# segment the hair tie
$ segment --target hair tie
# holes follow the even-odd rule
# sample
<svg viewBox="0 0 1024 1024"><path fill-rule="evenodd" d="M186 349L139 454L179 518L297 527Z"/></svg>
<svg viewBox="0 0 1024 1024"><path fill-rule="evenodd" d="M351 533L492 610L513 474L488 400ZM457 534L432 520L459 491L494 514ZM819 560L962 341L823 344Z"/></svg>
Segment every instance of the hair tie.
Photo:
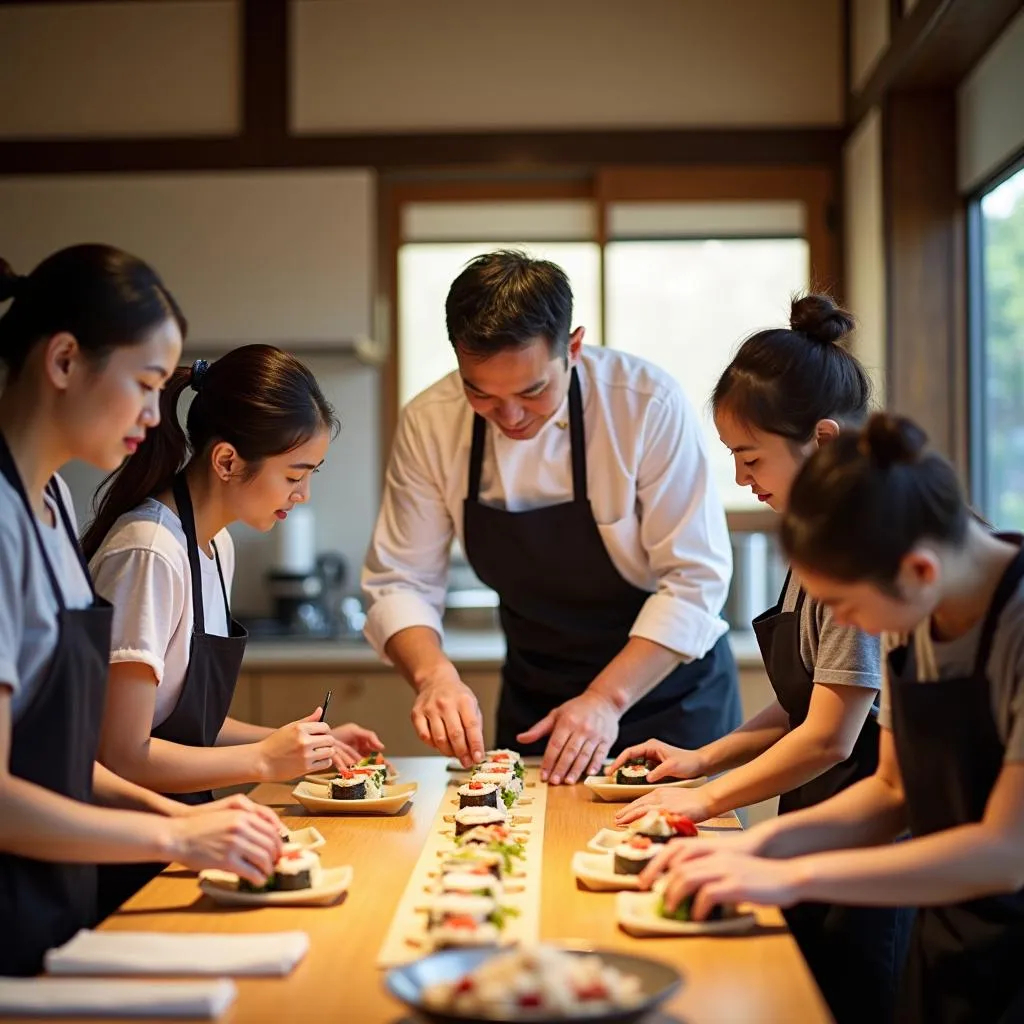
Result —
<svg viewBox="0 0 1024 1024"><path fill-rule="evenodd" d="M209 369L209 361L202 359L196 359L192 364L190 380L190 385L192 389L198 393L201 389L205 377Z"/></svg>

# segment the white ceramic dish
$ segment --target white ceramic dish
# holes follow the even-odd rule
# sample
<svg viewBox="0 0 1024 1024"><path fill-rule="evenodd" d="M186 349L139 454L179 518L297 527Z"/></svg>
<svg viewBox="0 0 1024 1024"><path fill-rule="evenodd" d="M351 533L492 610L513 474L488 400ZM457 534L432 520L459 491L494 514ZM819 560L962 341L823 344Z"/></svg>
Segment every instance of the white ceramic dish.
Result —
<svg viewBox="0 0 1024 1024"><path fill-rule="evenodd" d="M337 776L338 772L333 769L317 773L309 774L302 776L303 780L321 784L325 784ZM392 784L396 782L400 776L400 772L390 768L386 780L387 784Z"/></svg>
<svg viewBox="0 0 1024 1024"><path fill-rule="evenodd" d="M658 915L656 907L661 894L654 892L630 892L622 891L616 896L616 917L620 928L636 938L693 936L734 935L750 931L756 925L756 917L751 913L741 913L716 921L691 921L685 922L669 920Z"/></svg>
<svg viewBox="0 0 1024 1024"><path fill-rule="evenodd" d="M275 891L264 893L251 893L238 890L238 876L232 873L215 870L206 870L199 874L199 885L202 892L218 903L234 906L305 906L328 905L335 903L351 886L354 871L350 865L331 869L321 869L319 882L313 887L291 891Z"/></svg>
<svg viewBox="0 0 1024 1024"><path fill-rule="evenodd" d="M694 788L704 785L707 781L707 777L702 777L674 782L639 785L623 785L608 781L608 777L604 775L594 775L587 778L583 784L599 799L609 802L630 802L639 797L655 791L673 788Z"/></svg>
<svg viewBox="0 0 1024 1024"><path fill-rule="evenodd" d="M416 782L385 786L383 797L376 799L354 800L337 800L330 797L329 785L325 783L315 783L304 780L293 789L292 794L311 815L369 815L380 814L395 815L414 797L418 787Z"/></svg>
<svg viewBox="0 0 1024 1024"><path fill-rule="evenodd" d="M286 842L311 850L318 850L326 844L326 840L315 827L310 827L294 830L288 829L288 837ZM283 826L287 829L287 822L282 821Z"/></svg>
<svg viewBox="0 0 1024 1024"><path fill-rule="evenodd" d="M574 876L591 891L610 892L639 889L638 875L622 874L614 872L614 859L611 851L599 853L580 851L574 854L571 865Z"/></svg>

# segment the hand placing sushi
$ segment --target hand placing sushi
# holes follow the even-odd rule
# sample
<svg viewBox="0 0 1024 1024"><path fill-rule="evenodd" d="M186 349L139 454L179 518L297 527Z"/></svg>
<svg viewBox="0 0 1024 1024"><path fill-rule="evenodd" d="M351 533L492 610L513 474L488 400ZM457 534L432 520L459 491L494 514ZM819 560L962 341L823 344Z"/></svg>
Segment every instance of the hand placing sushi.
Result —
<svg viewBox="0 0 1024 1024"><path fill-rule="evenodd" d="M460 678L454 666L446 659L417 685L418 693L412 712L412 722L420 739L447 756L457 758L465 769L484 759L484 746L482 717L476 695Z"/></svg>
<svg viewBox="0 0 1024 1024"><path fill-rule="evenodd" d="M305 718L291 723L276 730L257 744L257 763L261 781L285 781L307 773L325 770L334 764L340 767L341 756L336 752L336 742L327 723L318 721L322 709L318 708Z"/></svg>
<svg viewBox="0 0 1024 1024"><path fill-rule="evenodd" d="M763 855L764 837L755 829L726 833L712 838L692 837L672 839L661 847L640 874L639 880L642 888L649 889L661 876L672 872L687 864L724 849L734 854L757 857Z"/></svg>
<svg viewBox="0 0 1024 1024"><path fill-rule="evenodd" d="M524 745L534 743L550 734L541 765L541 779L555 785L565 782L571 784L576 783L582 776L598 774L601 770L605 757L618 736L619 722L622 712L611 700L591 690L587 690L582 694L556 707L532 727L516 737Z"/></svg>
<svg viewBox="0 0 1024 1024"><path fill-rule="evenodd" d="M661 809L682 815L698 823L714 816L702 794L703 787L696 788L664 789L650 792L626 805L617 812L615 820L617 825L625 825L640 818L653 809Z"/></svg>
<svg viewBox="0 0 1024 1024"><path fill-rule="evenodd" d="M272 872L282 849L280 823L274 824L261 815L249 810L221 810L168 819L169 837L163 859L180 863L193 870L218 869L231 872L255 886L262 886Z"/></svg>
<svg viewBox="0 0 1024 1024"><path fill-rule="evenodd" d="M698 752L673 746L656 739L651 739L644 743L635 745L625 749L620 753L605 774L613 778L620 767L631 761L639 762L640 760L658 762L650 771L645 780L651 784L670 779L689 779L696 778L705 774Z"/></svg>
<svg viewBox="0 0 1024 1024"><path fill-rule="evenodd" d="M692 896L691 920L701 921L708 919L714 907L742 902L788 907L799 901L799 860L774 860L753 856L733 850L731 844L708 841L691 840L678 843L679 847L686 846L679 859L666 873L663 894L666 912L673 913L681 902ZM640 875L641 886L652 884L658 864L652 863ZM670 848L665 855L673 853Z"/></svg>
<svg viewBox="0 0 1024 1024"><path fill-rule="evenodd" d="M337 755L345 767L350 767L362 759L383 750L384 746L374 731L362 727L355 723L347 723L330 729L331 734L335 741Z"/></svg>

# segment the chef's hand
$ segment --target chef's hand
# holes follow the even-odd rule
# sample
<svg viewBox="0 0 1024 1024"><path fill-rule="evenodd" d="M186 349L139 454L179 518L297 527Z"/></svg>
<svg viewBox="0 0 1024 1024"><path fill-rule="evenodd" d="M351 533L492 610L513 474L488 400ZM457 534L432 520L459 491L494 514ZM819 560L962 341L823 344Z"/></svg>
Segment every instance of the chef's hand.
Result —
<svg viewBox="0 0 1024 1024"><path fill-rule="evenodd" d="M666 777L687 779L699 777L703 774L697 752L673 746L656 739L651 739L645 743L634 745L622 751L607 771L608 776L612 776L626 761L636 758L642 758L660 762L649 774L648 781L656 782Z"/></svg>
<svg viewBox="0 0 1024 1024"><path fill-rule="evenodd" d="M477 699L472 690L460 679L454 666L446 665L432 678L421 685L412 712L412 722L420 739L446 756L456 757L465 769L483 760L484 748L482 717Z"/></svg>
<svg viewBox="0 0 1024 1024"><path fill-rule="evenodd" d="M282 825L281 820L277 814L269 807L256 803L243 794L235 794L224 798L196 805L180 804L182 810L180 816L192 816L229 811L242 811L255 814L269 823L280 832Z"/></svg>
<svg viewBox="0 0 1024 1024"><path fill-rule="evenodd" d="M584 774L592 775L599 773L609 750L617 738L621 713L612 702L597 694L586 692L556 707L537 723L517 737L520 743L531 744L551 734L541 765L541 779L557 785L564 781L573 784Z"/></svg>
<svg viewBox="0 0 1024 1024"><path fill-rule="evenodd" d="M335 751L345 767L349 767L363 758L383 750L384 746L375 732L364 728L355 723L346 723L330 730L335 742Z"/></svg>
<svg viewBox="0 0 1024 1024"><path fill-rule="evenodd" d="M264 739L255 744L259 768L259 778L264 781L284 781L306 773L324 770L336 763L335 741L326 722L319 721L321 711L319 707L304 719L293 722L276 730Z"/></svg>
<svg viewBox="0 0 1024 1024"><path fill-rule="evenodd" d="M761 856L764 839L756 834L757 829L737 831L722 833L711 836L670 840L643 870L638 878L641 888L650 888L661 875L680 869L685 865L719 851L726 850L731 853L749 856Z"/></svg>
<svg viewBox="0 0 1024 1024"><path fill-rule="evenodd" d="M696 823L713 816L708 808L706 800L701 794L701 787L691 789L679 788L657 790L644 795L617 811L615 819L617 825L625 825L640 818L653 809L661 809L686 816Z"/></svg>
<svg viewBox="0 0 1024 1024"><path fill-rule="evenodd" d="M715 906L746 901L761 905L791 906L799 901L799 866L796 860L771 860L733 852L723 845L715 851L698 859L689 860L677 866L667 875L664 893L666 908L673 912L684 898L693 895L692 916L697 921L706 919Z"/></svg>
<svg viewBox="0 0 1024 1024"><path fill-rule="evenodd" d="M258 886L264 884L281 852L282 844L279 828L258 814L245 810L222 810L214 812L170 819L170 839L167 850L170 859L197 871L213 868L232 872Z"/></svg>

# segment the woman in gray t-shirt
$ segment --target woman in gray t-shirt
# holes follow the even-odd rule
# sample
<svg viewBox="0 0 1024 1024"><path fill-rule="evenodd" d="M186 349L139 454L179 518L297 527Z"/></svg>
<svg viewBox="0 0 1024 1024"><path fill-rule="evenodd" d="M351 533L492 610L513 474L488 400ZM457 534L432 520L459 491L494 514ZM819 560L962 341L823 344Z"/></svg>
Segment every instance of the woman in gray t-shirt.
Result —
<svg viewBox="0 0 1024 1024"><path fill-rule="evenodd" d="M877 698L880 682L879 639L836 620L828 606L806 595L795 576L788 576L777 605L754 620L754 628L776 700L732 733L696 750L680 750L655 740L625 751L613 767L634 756L661 762L650 778L719 775L706 785L690 789L665 789L645 795L619 813L618 821L625 824L658 805L699 821L779 795L781 815L817 804L875 772L878 754ZM841 427L862 422L868 412L869 384L863 368L842 344L853 325L852 317L825 297L812 295L794 301L789 328L758 332L746 340L722 375L712 398L718 435L735 457L737 485L747 487L775 512L785 512L792 483L808 456L837 436ZM839 1023L889 1020L910 917L889 908L852 908L816 901L787 909L786 920ZM651 880L662 868L658 862L647 873Z"/></svg>
<svg viewBox="0 0 1024 1024"><path fill-rule="evenodd" d="M219 867L234 870L261 885L280 850L279 826L271 813L236 798L206 814L188 815L179 805L126 782L95 762L109 659L111 606L95 596L77 539L69 500L56 471L75 458L110 471L116 467L159 419L157 395L180 354L185 321L154 271L137 259L109 246L81 245L59 251L23 278L0 260L0 304L12 300L0 320L0 359L8 371L0 400L0 922L0 975L36 973L47 950L95 923L95 863L177 859L194 868Z"/></svg>

